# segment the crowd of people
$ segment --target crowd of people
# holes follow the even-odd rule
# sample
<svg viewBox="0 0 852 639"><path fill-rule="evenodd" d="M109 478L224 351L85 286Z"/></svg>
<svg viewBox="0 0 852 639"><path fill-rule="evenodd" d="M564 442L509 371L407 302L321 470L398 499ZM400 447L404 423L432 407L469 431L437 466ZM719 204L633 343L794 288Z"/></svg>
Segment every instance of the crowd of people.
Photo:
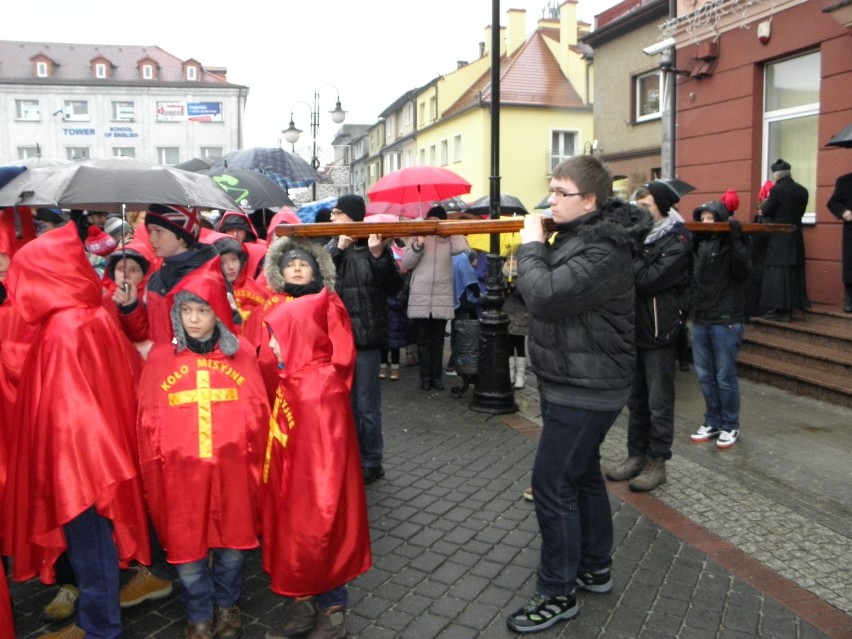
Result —
<svg viewBox="0 0 852 639"><path fill-rule="evenodd" d="M332 639L346 636L347 584L372 566L365 487L384 476L381 379L399 380L403 352L418 368L422 391L442 391L442 375L454 373L455 340L444 369L444 342L454 323L478 318L480 289L475 270L477 258L463 236L417 236L395 241L377 234L330 236L319 241L274 235L276 224L299 222L291 210L281 209L263 230L243 211L226 211L213 229L193 207L162 203L122 220L99 212L5 209L0 214L0 501L0 553L11 558L11 578L62 585L46 615L76 620L47 638L120 637L121 608L170 595L176 578L186 618L186 639L228 639L241 635L240 597L247 551L259 548L272 591L286 598L287 615L266 638ZM731 217L739 202L732 191L693 210L694 222L730 222L730 231L693 233L686 230L675 190L659 180L642 185L628 204L611 197L612 175L596 157L579 155L558 165L552 173L549 203L556 231L546 235L538 215L529 215L503 272L508 286L510 366L514 388L525 387L528 358L539 387L543 428L528 492L535 505L542 539L534 596L506 621L518 633L537 632L578 614L576 591L611 592L612 521L604 476L644 492L664 484L674 436L675 371L690 323L692 358L706 406L704 422L691 439L729 449L739 440L739 393L735 364L753 299L772 320L790 321L792 310L806 307L800 222L809 195L792 180L789 164L779 159L758 208L763 220L794 223L798 233L770 237L758 253ZM602 470L599 447L624 406L629 410L626 460ZM365 223L366 205L359 195L342 195L326 214L330 222ZM828 208L850 222L848 180L839 182ZM0 634L14 634L6 581L0 580ZM761 270L760 292L750 291L756 263ZM446 209L434 205L426 217L447 219Z"/></svg>

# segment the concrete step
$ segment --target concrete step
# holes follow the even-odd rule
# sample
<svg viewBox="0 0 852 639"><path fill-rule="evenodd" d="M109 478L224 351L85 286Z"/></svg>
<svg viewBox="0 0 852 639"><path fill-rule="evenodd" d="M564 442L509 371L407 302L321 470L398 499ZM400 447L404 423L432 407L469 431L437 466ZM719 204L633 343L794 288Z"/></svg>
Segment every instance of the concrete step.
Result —
<svg viewBox="0 0 852 639"><path fill-rule="evenodd" d="M852 380L852 341L836 340L828 340L812 342L803 340L799 334L788 331L768 329L758 325L752 325L747 328L744 338L743 350L750 354L776 358L806 369L812 369L835 375L839 379Z"/></svg>
<svg viewBox="0 0 852 639"><path fill-rule="evenodd" d="M799 395L810 397L852 409L852 386L849 374L839 375L812 367L803 366L799 363L785 361L778 356L778 350L771 354L757 354L744 347L738 359L738 372L743 377L790 391Z"/></svg>

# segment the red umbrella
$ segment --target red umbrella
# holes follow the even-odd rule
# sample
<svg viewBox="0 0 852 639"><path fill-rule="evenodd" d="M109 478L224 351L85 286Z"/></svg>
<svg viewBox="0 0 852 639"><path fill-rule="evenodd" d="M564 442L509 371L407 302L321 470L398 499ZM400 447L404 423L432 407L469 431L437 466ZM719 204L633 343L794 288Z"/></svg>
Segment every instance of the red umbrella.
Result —
<svg viewBox="0 0 852 639"><path fill-rule="evenodd" d="M389 215L394 216L398 219L399 217L414 219L422 217L419 203L401 204L381 201L377 202L370 201L366 205L367 216L384 215Z"/></svg>
<svg viewBox="0 0 852 639"><path fill-rule="evenodd" d="M367 193L372 202L391 202L401 204L439 201L459 195L470 193L471 184L454 172L440 167L426 166L411 166L394 171L380 178Z"/></svg>

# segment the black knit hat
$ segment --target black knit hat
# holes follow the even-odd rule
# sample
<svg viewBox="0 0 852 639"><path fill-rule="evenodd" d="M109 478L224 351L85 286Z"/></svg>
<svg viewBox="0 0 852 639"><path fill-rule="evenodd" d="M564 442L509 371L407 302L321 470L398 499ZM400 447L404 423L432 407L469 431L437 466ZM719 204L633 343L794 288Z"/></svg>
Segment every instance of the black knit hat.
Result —
<svg viewBox="0 0 852 639"><path fill-rule="evenodd" d="M447 212L444 207L439 205L435 205L430 208L426 214L426 218L435 218L443 220L447 220Z"/></svg>
<svg viewBox="0 0 852 639"><path fill-rule="evenodd" d="M791 165L787 162L780 158L770 166L772 172L787 171L791 170Z"/></svg>
<svg viewBox="0 0 852 639"><path fill-rule="evenodd" d="M238 257L243 265L247 263L248 254L242 243L232 236L226 236L216 240L213 245L217 252L220 256L226 253L230 253Z"/></svg>
<svg viewBox="0 0 852 639"><path fill-rule="evenodd" d="M351 194L347 194L339 197L334 207L347 215L351 220L358 222L363 221L366 214L366 208L364 200L361 196Z"/></svg>
<svg viewBox="0 0 852 639"><path fill-rule="evenodd" d="M650 192L659 210L662 215L667 215L672 206L679 201L679 197L669 185L658 181L652 181L644 185Z"/></svg>

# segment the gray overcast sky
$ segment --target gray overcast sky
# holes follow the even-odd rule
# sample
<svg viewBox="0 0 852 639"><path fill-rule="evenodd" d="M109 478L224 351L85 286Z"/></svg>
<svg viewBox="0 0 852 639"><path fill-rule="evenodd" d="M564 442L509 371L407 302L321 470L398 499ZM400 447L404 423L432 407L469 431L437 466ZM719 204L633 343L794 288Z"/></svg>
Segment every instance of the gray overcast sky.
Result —
<svg viewBox="0 0 852 639"><path fill-rule="evenodd" d="M305 130L296 149L310 144L309 108L297 101L313 102L314 91L320 89L319 144L327 144L337 128L326 114L335 107L335 85L347 114L346 123L374 124L379 114L406 90L426 84L439 74L454 71L458 60L475 60L491 18L491 0L431 0L421 3L392 0L288 0L276 3L265 0L244 0L225 4L215 0L204 2L117 3L112 0L21 0L5 3L0 38L6 40L155 45L182 59L194 58L207 66L226 66L230 82L250 86L246 111L245 146L277 146L288 123L292 106L297 127ZM526 32L532 32L548 0L500 0L501 25L509 8L526 9ZM579 0L580 17L593 24L593 17L619 0Z"/></svg>

